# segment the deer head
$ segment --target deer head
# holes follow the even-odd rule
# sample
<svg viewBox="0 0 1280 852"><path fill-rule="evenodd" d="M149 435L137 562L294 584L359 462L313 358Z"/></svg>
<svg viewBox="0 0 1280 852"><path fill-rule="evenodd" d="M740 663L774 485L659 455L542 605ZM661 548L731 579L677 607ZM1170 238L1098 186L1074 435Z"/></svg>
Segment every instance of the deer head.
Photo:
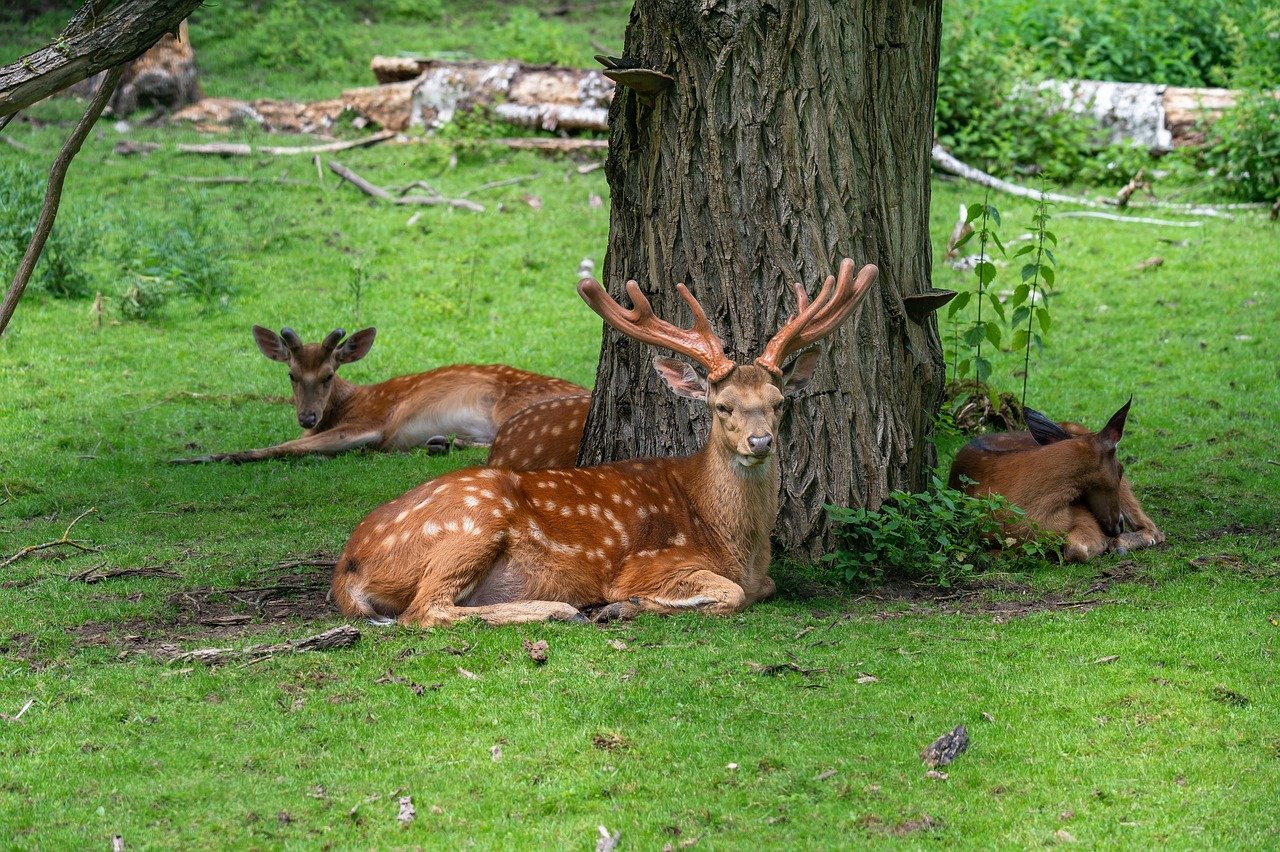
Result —
<svg viewBox="0 0 1280 852"><path fill-rule="evenodd" d="M1120 488L1124 470L1117 457L1117 445L1123 434L1132 398L1114 413L1102 430L1096 433L1077 434L1064 428L1033 409L1025 408L1024 414L1030 433L1038 444L1045 446L1063 441L1074 441L1077 447L1076 485L1081 489L1081 497L1106 534L1113 537L1121 534L1127 524L1133 526L1133 519L1127 518L1123 512Z"/></svg>
<svg viewBox="0 0 1280 852"><path fill-rule="evenodd" d="M283 328L279 334L255 324L253 331L255 342L265 357L288 365L298 423L304 429L314 428L322 421L331 401L336 372L340 365L360 360L368 353L374 341L376 329L371 327L358 331L344 341L345 330L335 329L318 344L304 344L291 328Z"/></svg>
<svg viewBox="0 0 1280 852"><path fill-rule="evenodd" d="M762 355L751 364L738 364L725 355L722 340L714 333L700 304L681 282L676 289L693 312L694 324L687 330L658 319L634 279L625 285L634 308L625 310L594 279L583 279L577 287L581 296L611 327L636 340L669 349L690 357L707 371L705 378L686 362L663 356L654 360L655 369L676 395L705 402L714 413L707 447L729 461L734 472L745 476L761 474L776 451L776 436L785 396L802 388L810 380L819 359L816 349L801 354L784 370L782 366L788 357L833 332L857 307L878 275L878 268L868 263L855 277L853 260L845 258L837 276L829 276L812 303L801 283L794 284L798 305L797 312L769 342Z"/></svg>

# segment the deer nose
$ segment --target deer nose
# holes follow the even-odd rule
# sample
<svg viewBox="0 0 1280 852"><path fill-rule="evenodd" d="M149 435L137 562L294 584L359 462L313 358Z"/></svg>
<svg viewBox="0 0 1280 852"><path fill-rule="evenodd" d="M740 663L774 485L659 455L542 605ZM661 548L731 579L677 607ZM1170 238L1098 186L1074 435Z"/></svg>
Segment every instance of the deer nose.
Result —
<svg viewBox="0 0 1280 852"><path fill-rule="evenodd" d="M747 440L749 447L753 454L758 455L765 455L770 452L772 441L772 436L768 434L762 435L750 435Z"/></svg>
<svg viewBox="0 0 1280 852"><path fill-rule="evenodd" d="M302 413L298 415L298 421L301 427L306 428L311 428L316 425L318 418L314 413Z"/></svg>

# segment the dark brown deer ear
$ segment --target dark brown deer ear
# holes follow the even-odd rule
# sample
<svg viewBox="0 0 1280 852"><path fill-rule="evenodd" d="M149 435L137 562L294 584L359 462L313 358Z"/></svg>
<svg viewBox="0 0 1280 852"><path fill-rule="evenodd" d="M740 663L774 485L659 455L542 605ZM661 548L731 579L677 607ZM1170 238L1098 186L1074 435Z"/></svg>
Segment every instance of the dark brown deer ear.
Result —
<svg viewBox="0 0 1280 852"><path fill-rule="evenodd" d="M1023 412L1025 421L1032 436L1039 445L1047 445L1073 437L1056 423L1050 420L1044 414L1025 406Z"/></svg>
<svg viewBox="0 0 1280 852"><path fill-rule="evenodd" d="M1104 428L1098 433L1098 437L1109 449L1113 449L1122 438L1128 413L1132 402L1132 396L1128 401L1117 411L1112 416Z"/></svg>
<svg viewBox="0 0 1280 852"><path fill-rule="evenodd" d="M376 328L370 327L353 334L337 348L335 356L337 362L341 364L354 362L366 356L372 347L376 333Z"/></svg>
<svg viewBox="0 0 1280 852"><path fill-rule="evenodd" d="M255 324L251 330L256 344L264 356L272 360L286 363L290 362L290 353L283 339L273 331Z"/></svg>

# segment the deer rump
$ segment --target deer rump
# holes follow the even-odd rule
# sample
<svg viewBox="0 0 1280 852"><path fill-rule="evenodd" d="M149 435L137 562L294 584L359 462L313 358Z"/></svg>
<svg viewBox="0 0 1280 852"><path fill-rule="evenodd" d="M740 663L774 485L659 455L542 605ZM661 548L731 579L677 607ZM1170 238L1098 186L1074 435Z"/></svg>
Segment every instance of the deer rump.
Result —
<svg viewBox="0 0 1280 852"><path fill-rule="evenodd" d="M1117 459L1115 446L1122 437L1130 405L1128 401L1098 433L1074 422L1055 423L1035 410L1025 409L1028 431L998 433L973 439L958 452L949 474L948 487L974 496L1001 495L1023 511L1034 528L1018 523L1006 524L1005 533L1024 539L1034 537L1036 528L1065 536L1063 554L1066 561L1083 561L1110 550L1118 553L1163 542L1166 538L1143 511Z"/></svg>

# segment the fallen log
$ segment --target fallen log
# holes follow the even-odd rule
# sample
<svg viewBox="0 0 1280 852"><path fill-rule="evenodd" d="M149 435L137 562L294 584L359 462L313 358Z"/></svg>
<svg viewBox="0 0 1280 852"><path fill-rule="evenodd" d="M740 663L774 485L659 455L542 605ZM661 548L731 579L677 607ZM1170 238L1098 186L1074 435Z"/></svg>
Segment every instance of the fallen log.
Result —
<svg viewBox="0 0 1280 852"><path fill-rule="evenodd" d="M243 143L177 144L177 150L181 153L224 156L251 156L256 154L278 156L330 153L356 148L368 147L393 138L398 134L394 131L386 130L357 140L338 141L319 145L303 146L253 146Z"/></svg>

